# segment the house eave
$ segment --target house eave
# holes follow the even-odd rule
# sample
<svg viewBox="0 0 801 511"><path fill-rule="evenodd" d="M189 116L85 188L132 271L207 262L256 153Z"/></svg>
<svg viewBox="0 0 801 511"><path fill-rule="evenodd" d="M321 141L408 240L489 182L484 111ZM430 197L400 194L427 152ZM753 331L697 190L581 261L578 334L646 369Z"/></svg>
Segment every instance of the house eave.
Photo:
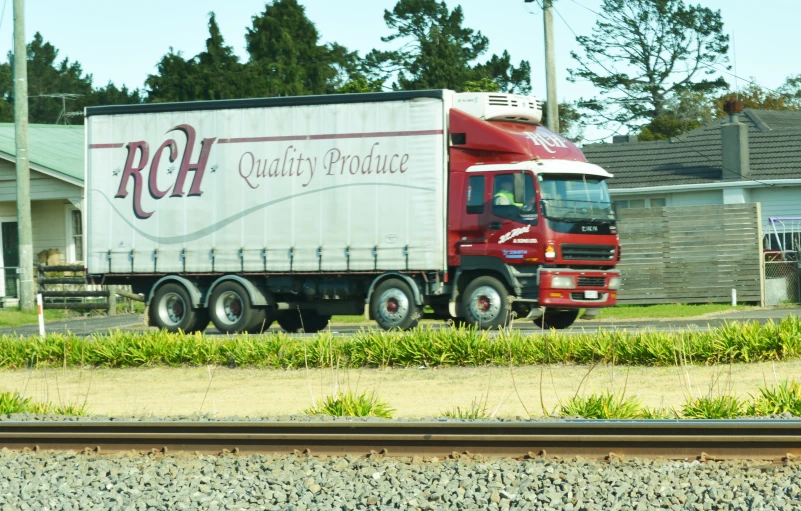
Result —
<svg viewBox="0 0 801 511"><path fill-rule="evenodd" d="M643 195L655 193L666 193L690 191L699 191L720 190L728 188L763 188L775 186L781 187L788 186L801 186L801 179L774 179L772 180L750 181L732 181L708 183L700 183L680 185L672 185L645 187L625 188L610 188L609 192L613 195Z"/></svg>
<svg viewBox="0 0 801 511"><path fill-rule="evenodd" d="M83 188L85 183L82 180L74 178L65 174L40 165L33 162L29 162L30 168L36 171L46 175ZM0 157L16 164L16 156L2 151L0 151Z"/></svg>

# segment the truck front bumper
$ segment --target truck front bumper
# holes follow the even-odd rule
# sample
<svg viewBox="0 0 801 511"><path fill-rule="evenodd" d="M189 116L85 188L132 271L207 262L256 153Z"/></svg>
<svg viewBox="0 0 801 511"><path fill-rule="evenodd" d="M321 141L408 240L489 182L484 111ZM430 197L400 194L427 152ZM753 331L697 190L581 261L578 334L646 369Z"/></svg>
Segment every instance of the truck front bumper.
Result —
<svg viewBox="0 0 801 511"><path fill-rule="evenodd" d="M539 305L544 307L565 308L594 308L614 306L617 301L617 295L620 284L620 275L618 271L560 269L541 268L538 273L539 293Z"/></svg>

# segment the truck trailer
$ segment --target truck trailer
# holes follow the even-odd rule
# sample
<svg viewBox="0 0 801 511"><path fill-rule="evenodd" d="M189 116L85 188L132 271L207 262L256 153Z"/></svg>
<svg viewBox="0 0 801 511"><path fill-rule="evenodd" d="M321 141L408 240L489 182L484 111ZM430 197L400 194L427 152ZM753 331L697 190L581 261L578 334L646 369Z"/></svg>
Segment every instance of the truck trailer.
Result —
<svg viewBox="0 0 801 511"><path fill-rule="evenodd" d="M86 109L85 241L86 273L93 283L128 286L145 297L149 322L168 331L203 331L211 321L222 333L263 331L275 322L289 332L325 329L332 315L365 314L384 329L413 329L424 316L456 321L483 328L505 327L513 317L532 319L542 327L566 328L584 308L588 315L615 304L621 276L614 268L620 257L619 239L606 181L612 175L587 161L575 144L540 125L541 105L534 97L496 93L458 93L447 90L353 94L92 107Z"/></svg>

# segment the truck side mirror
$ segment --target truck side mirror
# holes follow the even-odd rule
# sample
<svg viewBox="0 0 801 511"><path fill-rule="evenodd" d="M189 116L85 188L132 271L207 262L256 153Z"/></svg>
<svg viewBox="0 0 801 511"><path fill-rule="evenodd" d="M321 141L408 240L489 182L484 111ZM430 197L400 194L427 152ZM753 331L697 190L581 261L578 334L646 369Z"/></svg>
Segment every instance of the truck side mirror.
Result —
<svg viewBox="0 0 801 511"><path fill-rule="evenodd" d="M514 175L514 188L513 192L514 196L514 203L519 204L523 204L525 200L525 188L524 173L518 173Z"/></svg>

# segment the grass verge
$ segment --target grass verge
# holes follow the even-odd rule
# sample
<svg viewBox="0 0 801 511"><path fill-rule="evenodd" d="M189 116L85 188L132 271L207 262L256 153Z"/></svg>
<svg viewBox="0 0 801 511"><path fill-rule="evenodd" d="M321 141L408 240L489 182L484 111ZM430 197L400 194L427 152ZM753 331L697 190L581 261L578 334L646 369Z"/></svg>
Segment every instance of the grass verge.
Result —
<svg viewBox="0 0 801 511"><path fill-rule="evenodd" d="M778 323L729 323L709 331L601 331L577 334L567 334L554 331L544 337L538 334L526 335L517 330L491 333L468 328L450 329L421 328L407 332L361 331L349 337L336 337L326 332L310 338L299 338L280 333L255 336L244 335L227 337L150 331L141 332L117 331L86 338L55 333L44 338L0 336L0 367L63 366L128 367L204 365L242 366L291 369L306 367L328 368L333 360L341 361L342 367L411 367L430 366L534 365L547 363L588 364L611 362L628 365L673 366L679 362L693 364L739 363L787 360L801 357L801 318L789 316Z"/></svg>
<svg viewBox="0 0 801 511"><path fill-rule="evenodd" d="M602 309L596 317L606 320L631 319L676 319L702 316L707 314L724 312L749 310L755 308L747 306L733 306L725 304L662 304L645 306L631 305L620 305Z"/></svg>
<svg viewBox="0 0 801 511"><path fill-rule="evenodd" d="M38 315L36 311L28 312L24 312L17 309L8 309L6 310L0 310L0 327L14 327L34 324L38 323ZM48 309L44 311L45 321L55 321L68 319L77 315L72 311Z"/></svg>

